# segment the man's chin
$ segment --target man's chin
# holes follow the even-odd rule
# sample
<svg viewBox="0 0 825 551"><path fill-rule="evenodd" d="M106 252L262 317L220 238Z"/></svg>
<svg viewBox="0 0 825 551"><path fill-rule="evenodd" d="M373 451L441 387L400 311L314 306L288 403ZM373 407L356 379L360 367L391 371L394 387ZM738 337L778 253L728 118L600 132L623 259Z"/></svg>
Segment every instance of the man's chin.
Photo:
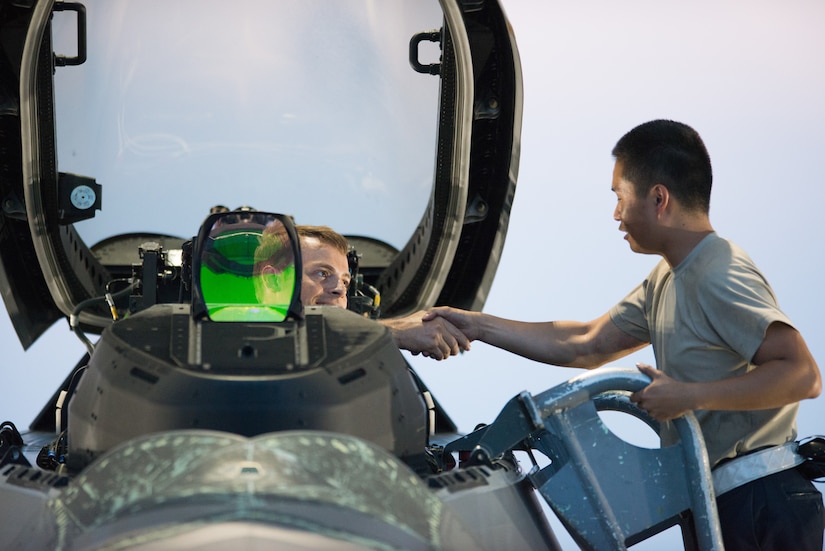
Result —
<svg viewBox="0 0 825 551"><path fill-rule="evenodd" d="M647 251L641 248L638 243L627 235L623 238L626 240L632 252L642 254L647 254Z"/></svg>
<svg viewBox="0 0 825 551"><path fill-rule="evenodd" d="M632 252L639 254L646 255L653 255L660 254L658 252L642 248L639 244L633 241L628 240L629 245Z"/></svg>

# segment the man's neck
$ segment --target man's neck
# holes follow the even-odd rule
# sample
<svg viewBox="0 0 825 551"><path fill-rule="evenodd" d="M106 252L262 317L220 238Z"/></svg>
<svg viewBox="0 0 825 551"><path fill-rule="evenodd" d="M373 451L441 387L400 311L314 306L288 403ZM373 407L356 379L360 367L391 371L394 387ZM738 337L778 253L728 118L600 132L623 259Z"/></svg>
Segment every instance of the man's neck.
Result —
<svg viewBox="0 0 825 551"><path fill-rule="evenodd" d="M682 220L680 223L668 228L668 237L662 255L671 267L675 267L684 260L697 245L708 235L714 231L707 216L696 217L692 217Z"/></svg>

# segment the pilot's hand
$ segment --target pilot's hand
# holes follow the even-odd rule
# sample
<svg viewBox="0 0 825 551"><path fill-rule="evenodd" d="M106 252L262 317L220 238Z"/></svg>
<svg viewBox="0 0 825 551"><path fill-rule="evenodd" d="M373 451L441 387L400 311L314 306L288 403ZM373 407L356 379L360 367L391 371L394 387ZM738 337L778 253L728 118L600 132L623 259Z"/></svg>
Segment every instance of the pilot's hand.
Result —
<svg viewBox="0 0 825 551"><path fill-rule="evenodd" d="M411 352L415 355L421 354L432 359L441 360L457 354L470 348L470 340L448 320L440 318L424 321L424 311L400 318L381 320L381 323L389 328L398 347Z"/></svg>
<svg viewBox="0 0 825 551"><path fill-rule="evenodd" d="M674 379L647 364L637 363L637 368L651 379L651 383L642 389L632 394L630 400L658 421L667 421L680 417L693 410L691 399L691 385Z"/></svg>

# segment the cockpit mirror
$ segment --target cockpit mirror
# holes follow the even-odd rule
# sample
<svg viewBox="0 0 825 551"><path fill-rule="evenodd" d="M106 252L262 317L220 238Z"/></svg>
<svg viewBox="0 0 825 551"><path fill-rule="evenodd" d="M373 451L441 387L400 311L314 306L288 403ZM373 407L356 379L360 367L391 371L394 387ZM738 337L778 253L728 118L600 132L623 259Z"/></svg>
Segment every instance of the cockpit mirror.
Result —
<svg viewBox="0 0 825 551"><path fill-rule="evenodd" d="M193 316L197 319L206 319L216 322L279 322L300 317L300 276L302 272L298 237L294 225L288 216L252 211L233 211L211 214L202 225L194 245L192 273L193 287Z"/></svg>

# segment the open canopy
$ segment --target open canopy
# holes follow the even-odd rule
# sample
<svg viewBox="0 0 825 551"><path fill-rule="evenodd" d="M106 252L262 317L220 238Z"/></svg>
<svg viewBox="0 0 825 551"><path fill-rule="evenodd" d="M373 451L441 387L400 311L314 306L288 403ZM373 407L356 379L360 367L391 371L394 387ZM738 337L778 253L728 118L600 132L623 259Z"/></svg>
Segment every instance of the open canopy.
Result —
<svg viewBox="0 0 825 551"><path fill-rule="evenodd" d="M191 238L214 205L289 214L299 224L325 224L351 237L362 256L367 275L382 294L382 314L390 317L441 303L480 310L490 287L504 241L515 184L521 111L520 69L511 31L498 3L346 0L203 2L123 1L91 0L75 3L32 0L1 5L0 122L3 210L0 216L0 275L5 303L23 345L28 348L58 317L69 316L82 301L105 294L111 281L140 258L136 244L151 240L170 250ZM91 309L79 321L88 331L100 330L112 321Z"/></svg>

